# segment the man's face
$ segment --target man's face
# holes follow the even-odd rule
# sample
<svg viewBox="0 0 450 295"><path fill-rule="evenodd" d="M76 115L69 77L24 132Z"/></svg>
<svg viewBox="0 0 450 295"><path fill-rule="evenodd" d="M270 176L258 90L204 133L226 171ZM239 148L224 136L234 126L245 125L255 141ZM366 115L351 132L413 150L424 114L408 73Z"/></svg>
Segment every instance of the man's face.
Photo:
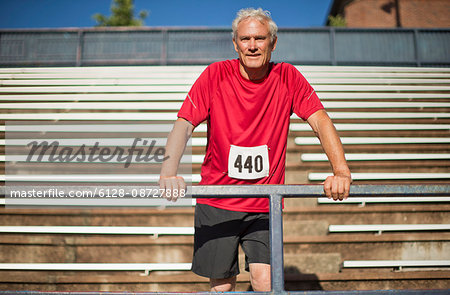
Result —
<svg viewBox="0 0 450 295"><path fill-rule="evenodd" d="M244 67L250 70L257 70L259 69L264 70L271 58L271 54L276 46L276 39L271 43L270 36L269 27L267 22L261 23L258 19L248 18L240 22L237 27L237 37L233 41L236 51L238 52L241 63Z"/></svg>

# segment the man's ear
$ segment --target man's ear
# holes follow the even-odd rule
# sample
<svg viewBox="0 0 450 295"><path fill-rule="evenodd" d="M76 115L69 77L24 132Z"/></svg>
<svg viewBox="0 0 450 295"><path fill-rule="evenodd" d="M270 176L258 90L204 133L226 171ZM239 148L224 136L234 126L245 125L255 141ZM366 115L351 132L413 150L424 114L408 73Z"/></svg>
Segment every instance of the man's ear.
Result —
<svg viewBox="0 0 450 295"><path fill-rule="evenodd" d="M237 45L235 38L232 39L232 40L234 47L234 48L237 53L238 51L239 53Z"/></svg>
<svg viewBox="0 0 450 295"><path fill-rule="evenodd" d="M275 37L272 44L272 51L274 51L276 47L277 43L277 37Z"/></svg>

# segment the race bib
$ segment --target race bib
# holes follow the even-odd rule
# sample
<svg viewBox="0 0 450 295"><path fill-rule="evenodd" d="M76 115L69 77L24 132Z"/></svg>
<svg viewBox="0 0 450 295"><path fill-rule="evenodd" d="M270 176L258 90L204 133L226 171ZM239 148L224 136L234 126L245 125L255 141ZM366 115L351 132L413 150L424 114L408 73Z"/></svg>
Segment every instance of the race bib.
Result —
<svg viewBox="0 0 450 295"><path fill-rule="evenodd" d="M242 179L256 179L266 177L269 175L269 162L268 149L267 145L258 146L254 147L243 147L232 145L230 145L230 149L228 161L228 176L233 178Z"/></svg>

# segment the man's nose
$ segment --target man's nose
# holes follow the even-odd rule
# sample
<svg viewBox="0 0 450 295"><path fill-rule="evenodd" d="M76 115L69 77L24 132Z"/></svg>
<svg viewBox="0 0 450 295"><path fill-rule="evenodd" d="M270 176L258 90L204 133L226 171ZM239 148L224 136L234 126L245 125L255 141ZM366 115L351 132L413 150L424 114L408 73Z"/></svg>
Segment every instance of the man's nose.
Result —
<svg viewBox="0 0 450 295"><path fill-rule="evenodd" d="M249 50L254 51L258 50L257 49L256 40L252 38L251 38L249 42Z"/></svg>

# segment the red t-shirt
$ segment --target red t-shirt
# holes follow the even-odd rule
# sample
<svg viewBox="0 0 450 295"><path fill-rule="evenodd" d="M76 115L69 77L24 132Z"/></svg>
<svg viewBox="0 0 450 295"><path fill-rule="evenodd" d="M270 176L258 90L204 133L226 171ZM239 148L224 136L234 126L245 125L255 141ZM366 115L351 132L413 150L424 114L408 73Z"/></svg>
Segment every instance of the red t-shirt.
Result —
<svg viewBox="0 0 450 295"><path fill-rule="evenodd" d="M287 139L291 114L295 113L305 121L311 114L324 107L311 86L295 67L286 63L271 63L269 73L262 81L254 82L243 78L239 70L239 59L213 63L207 67L194 84L188 94L177 116L185 119L195 126L206 120L208 125L206 153L201 170L201 184L206 185L284 184L285 176L285 163ZM228 176L228 158L231 144L242 147L252 147L267 145L270 168L268 176L252 180L232 178ZM199 198L196 202L228 210L247 212L269 212L268 198Z"/></svg>

